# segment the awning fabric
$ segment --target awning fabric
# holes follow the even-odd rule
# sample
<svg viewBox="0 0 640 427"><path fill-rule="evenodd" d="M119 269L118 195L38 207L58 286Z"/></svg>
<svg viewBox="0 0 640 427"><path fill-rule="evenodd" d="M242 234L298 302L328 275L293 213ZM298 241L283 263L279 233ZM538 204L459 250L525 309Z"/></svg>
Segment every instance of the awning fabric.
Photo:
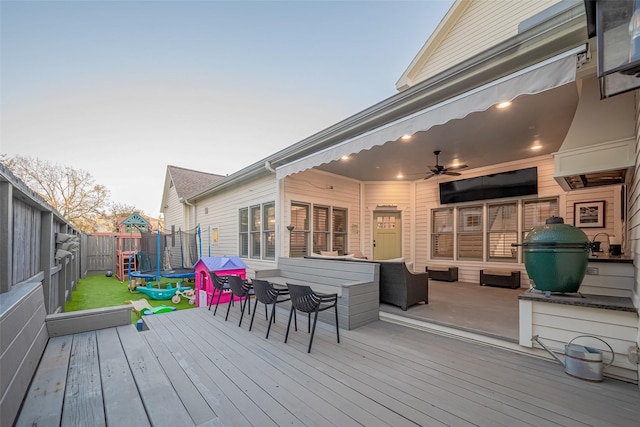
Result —
<svg viewBox="0 0 640 427"><path fill-rule="evenodd" d="M303 158L276 168L276 175L278 179L348 156L398 139L403 135L427 130L434 126L443 124L455 119L461 119L472 113L486 110L499 102L514 99L522 95L540 93L574 81L576 77L576 55L585 51L587 46L580 46L514 73L395 121Z"/></svg>

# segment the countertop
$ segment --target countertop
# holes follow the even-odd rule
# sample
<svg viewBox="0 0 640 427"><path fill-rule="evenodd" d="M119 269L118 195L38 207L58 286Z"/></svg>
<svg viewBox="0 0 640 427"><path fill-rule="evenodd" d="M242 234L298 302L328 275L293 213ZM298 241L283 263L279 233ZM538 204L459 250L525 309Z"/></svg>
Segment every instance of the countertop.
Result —
<svg viewBox="0 0 640 427"><path fill-rule="evenodd" d="M627 263L632 264L634 259L624 254L620 255L611 255L606 252L600 252L594 254L594 256L589 255L588 262L590 263L595 262L618 263Z"/></svg>

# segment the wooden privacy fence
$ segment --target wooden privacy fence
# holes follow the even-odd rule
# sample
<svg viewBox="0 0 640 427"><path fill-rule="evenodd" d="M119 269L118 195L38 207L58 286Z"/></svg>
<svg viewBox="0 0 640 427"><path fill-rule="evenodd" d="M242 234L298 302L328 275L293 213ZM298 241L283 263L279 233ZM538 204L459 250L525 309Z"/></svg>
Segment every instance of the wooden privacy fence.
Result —
<svg viewBox="0 0 640 427"><path fill-rule="evenodd" d="M40 282L43 287L45 309L48 314L64 311L65 300L70 299L71 293L81 275L81 271L87 271L81 264L82 254L82 242L67 256L56 258L56 252L60 247L61 236L66 235L73 240L80 235L62 216L0 163L0 293L4 302L10 302L21 286L27 283ZM0 317L7 306L3 302L0 306Z"/></svg>
<svg viewBox="0 0 640 427"><path fill-rule="evenodd" d="M113 271L116 265L117 237L110 235L88 235L83 237L84 242L83 251L86 255L86 266L85 273L89 273L103 272L109 270Z"/></svg>

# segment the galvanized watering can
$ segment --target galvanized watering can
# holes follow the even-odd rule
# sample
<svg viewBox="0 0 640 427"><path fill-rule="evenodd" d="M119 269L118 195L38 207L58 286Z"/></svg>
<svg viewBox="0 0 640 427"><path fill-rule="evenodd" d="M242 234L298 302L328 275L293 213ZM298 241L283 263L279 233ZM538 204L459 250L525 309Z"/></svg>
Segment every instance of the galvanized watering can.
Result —
<svg viewBox="0 0 640 427"><path fill-rule="evenodd" d="M598 337L587 335L581 335L574 338L565 345L565 357L563 361L539 339L538 334L531 338L542 346L556 361L563 365L567 374L575 377L589 381L599 382L603 380L602 370L613 364L615 357L615 353L611 346L606 342ZM603 360L602 351L596 348L575 344L572 342L579 338L591 338L596 339L602 342L608 347L611 352L611 359L608 364L603 366Z"/></svg>

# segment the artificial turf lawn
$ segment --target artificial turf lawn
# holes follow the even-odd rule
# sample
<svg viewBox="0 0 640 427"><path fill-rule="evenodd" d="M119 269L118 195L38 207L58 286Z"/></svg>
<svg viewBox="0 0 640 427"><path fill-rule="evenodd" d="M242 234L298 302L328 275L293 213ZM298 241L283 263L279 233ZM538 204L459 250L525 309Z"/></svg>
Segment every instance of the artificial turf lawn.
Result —
<svg viewBox="0 0 640 427"><path fill-rule="evenodd" d="M115 276L107 277L103 274L91 275L79 280L76 289L72 293L72 300L67 302L65 308L66 312L88 309L123 305L128 300L137 300L142 298L146 298L150 305L154 307L162 305L175 307L179 310L184 309L194 308L196 305L189 305L187 298L181 298L181 302L177 304L172 303L171 299L165 300L154 300L141 293L129 293L127 280L123 283L117 280ZM131 317L132 323L136 323L139 318L132 310ZM194 289L194 283L183 282L183 286L190 286ZM165 288L169 281L162 280L161 288ZM175 288L176 284L174 280L171 285Z"/></svg>

